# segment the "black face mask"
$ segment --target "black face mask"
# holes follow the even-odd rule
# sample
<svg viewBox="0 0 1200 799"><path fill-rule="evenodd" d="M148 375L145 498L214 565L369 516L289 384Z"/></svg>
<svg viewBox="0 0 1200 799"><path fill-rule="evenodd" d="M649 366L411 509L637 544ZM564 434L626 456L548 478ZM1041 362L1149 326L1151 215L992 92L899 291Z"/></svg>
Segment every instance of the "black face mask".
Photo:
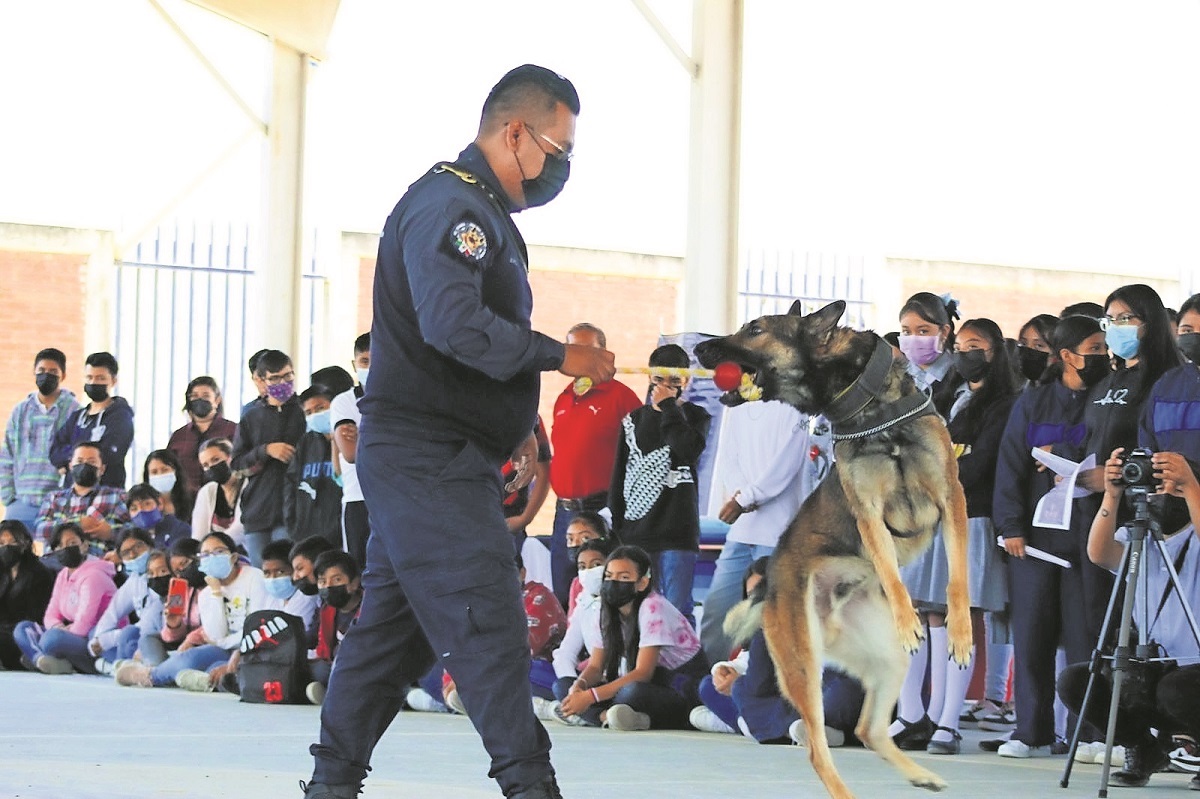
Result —
<svg viewBox="0 0 1200 799"><path fill-rule="evenodd" d="M212 413L214 405L209 401L202 398L197 398L188 401L186 408L187 412L198 418L206 418Z"/></svg>
<svg viewBox="0 0 1200 799"><path fill-rule="evenodd" d="M1184 356L1191 362L1200 364L1200 333L1184 333L1179 336L1177 341L1179 349Z"/></svg>
<svg viewBox="0 0 1200 799"><path fill-rule="evenodd" d="M14 544L0 546L0 567L10 569L20 560L23 553L20 545Z"/></svg>
<svg viewBox="0 0 1200 799"><path fill-rule="evenodd" d="M984 350L959 351L953 354L955 370L968 382L972 383L980 381L986 373L989 365L986 359L986 355Z"/></svg>
<svg viewBox="0 0 1200 799"><path fill-rule="evenodd" d="M1020 369L1024 377L1030 381L1036 381L1046 369L1049 357L1049 353L1023 346L1018 346L1018 357Z"/></svg>
<svg viewBox="0 0 1200 799"><path fill-rule="evenodd" d="M85 561L85 556L78 546L67 546L56 550L55 555L64 568L73 569L81 565Z"/></svg>
<svg viewBox="0 0 1200 799"><path fill-rule="evenodd" d="M199 566L198 562L194 561L179 575L182 579L186 580L189 586L195 589L202 589L207 585L205 577Z"/></svg>
<svg viewBox="0 0 1200 799"><path fill-rule="evenodd" d="M89 383L84 385L84 393L94 402L103 402L108 399L109 395L108 386L101 384L95 384Z"/></svg>
<svg viewBox="0 0 1200 799"><path fill-rule="evenodd" d="M95 486L99 479L99 471L97 467L91 464L85 463L80 463L72 467L71 472L72 478L75 484L85 488L89 488Z"/></svg>
<svg viewBox="0 0 1200 799"><path fill-rule="evenodd" d="M522 180L521 185L525 200L525 209L545 205L555 198L562 190L569 177L570 171L570 162L547 154L540 174L535 178Z"/></svg>
<svg viewBox="0 0 1200 799"><path fill-rule="evenodd" d="M614 608L618 608L630 603L637 597L638 593L635 582L610 580L606 579L602 582L600 595L603 602Z"/></svg>
<svg viewBox="0 0 1200 799"><path fill-rule="evenodd" d="M293 580L294 587L306 596L318 596L319 590L315 583L310 582L307 580Z"/></svg>
<svg viewBox="0 0 1200 799"><path fill-rule="evenodd" d="M161 597L165 597L168 592L170 581L173 578L169 575L152 577L147 578L148 587L156 594Z"/></svg>
<svg viewBox="0 0 1200 799"><path fill-rule="evenodd" d="M567 553L570 564L574 567L576 566L579 554L583 546L567 546Z"/></svg>
<svg viewBox="0 0 1200 799"><path fill-rule="evenodd" d="M232 475L232 471L229 462L222 461L215 464L211 467L203 471L203 475L205 482L214 482L223 485L231 479Z"/></svg>
<svg viewBox="0 0 1200 799"><path fill-rule="evenodd" d="M1085 361L1084 367L1077 371L1086 388L1091 388L1111 373L1111 363L1107 354L1091 354L1082 356Z"/></svg>
<svg viewBox="0 0 1200 799"><path fill-rule="evenodd" d="M320 598L324 603L337 609L342 609L349 603L352 596L347 585L339 585L337 586L329 586L319 589L319 594Z"/></svg>
<svg viewBox="0 0 1200 799"><path fill-rule="evenodd" d="M35 376L35 382L40 394L44 396L48 396L56 391L59 386L60 381L58 375L51 373L40 373Z"/></svg>

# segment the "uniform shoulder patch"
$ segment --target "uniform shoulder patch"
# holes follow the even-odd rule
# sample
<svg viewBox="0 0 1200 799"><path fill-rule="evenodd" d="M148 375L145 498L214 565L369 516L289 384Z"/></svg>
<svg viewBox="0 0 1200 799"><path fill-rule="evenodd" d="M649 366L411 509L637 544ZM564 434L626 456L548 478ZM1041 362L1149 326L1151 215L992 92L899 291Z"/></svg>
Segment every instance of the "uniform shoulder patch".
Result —
<svg viewBox="0 0 1200 799"><path fill-rule="evenodd" d="M484 230L475 222L465 219L453 225L450 231L450 242L452 246L460 255L476 263L480 262L486 257L488 250L488 241Z"/></svg>

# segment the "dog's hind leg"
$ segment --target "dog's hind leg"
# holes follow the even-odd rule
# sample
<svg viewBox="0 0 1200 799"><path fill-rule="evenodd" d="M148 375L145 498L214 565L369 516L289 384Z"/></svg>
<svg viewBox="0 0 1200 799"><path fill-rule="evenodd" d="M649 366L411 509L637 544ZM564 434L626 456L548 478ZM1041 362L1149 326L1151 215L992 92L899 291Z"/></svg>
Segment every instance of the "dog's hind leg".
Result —
<svg viewBox="0 0 1200 799"><path fill-rule="evenodd" d="M814 605L814 580L808 575L798 578L798 592L783 591L782 596L794 602L780 601L780 594L774 590L763 611L764 632L781 691L799 713L806 729L810 762L833 799L853 799L853 795L841 778L833 762L825 734L822 684L823 666L821 628Z"/></svg>
<svg viewBox="0 0 1200 799"><path fill-rule="evenodd" d="M890 532L884 523L881 508L860 507L856 523L865 551L878 577L891 610L898 637L903 650L911 654L919 648L925 636L925 627L900 576L896 549ZM847 488L847 494L852 503L859 500Z"/></svg>
<svg viewBox="0 0 1200 799"><path fill-rule="evenodd" d="M966 668L970 662L973 640L967 583L968 559L968 522L965 496L957 479L950 482L946 500L946 511L943 516L942 535L946 553L949 576L947 591L948 612L946 621L949 645L949 654L960 668ZM939 652L930 655L945 656Z"/></svg>

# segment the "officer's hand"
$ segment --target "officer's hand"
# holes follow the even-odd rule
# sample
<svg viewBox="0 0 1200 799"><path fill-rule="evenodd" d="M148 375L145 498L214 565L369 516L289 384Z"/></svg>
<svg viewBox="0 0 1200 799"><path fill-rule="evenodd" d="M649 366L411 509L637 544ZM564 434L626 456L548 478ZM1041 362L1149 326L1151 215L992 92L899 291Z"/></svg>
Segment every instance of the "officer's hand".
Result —
<svg viewBox="0 0 1200 799"><path fill-rule="evenodd" d="M266 445L266 451L269 456L284 463L290 462L295 453L295 447L286 443L278 442L274 442Z"/></svg>
<svg viewBox="0 0 1200 799"><path fill-rule="evenodd" d="M1022 559L1026 558L1025 543L1024 537L1004 538L1004 547L1007 553L1011 556Z"/></svg>
<svg viewBox="0 0 1200 799"><path fill-rule="evenodd" d="M514 468L511 479L505 486L505 491L509 493L517 491L529 485L533 478L535 472L534 465L537 461L538 453L538 443L535 434L530 434L513 452L511 458Z"/></svg>
<svg viewBox="0 0 1200 799"><path fill-rule="evenodd" d="M587 377L594 383L605 382L612 379L615 374L615 357L612 352L596 347L573 344L566 344L564 359L558 371L565 375L573 377Z"/></svg>

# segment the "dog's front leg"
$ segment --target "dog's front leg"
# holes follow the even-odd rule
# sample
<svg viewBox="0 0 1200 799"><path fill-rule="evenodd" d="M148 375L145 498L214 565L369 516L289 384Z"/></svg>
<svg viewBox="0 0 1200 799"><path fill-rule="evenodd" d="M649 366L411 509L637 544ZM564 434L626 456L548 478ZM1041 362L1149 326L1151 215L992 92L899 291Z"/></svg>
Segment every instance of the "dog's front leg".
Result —
<svg viewBox="0 0 1200 799"><path fill-rule="evenodd" d="M912 600L900 577L898 566L898 557L890 532L884 523L881 515L864 515L856 519L857 527L868 557L874 567L893 615L900 641L905 650L912 654L918 649L926 636L923 622L913 606Z"/></svg>
<svg viewBox="0 0 1200 799"><path fill-rule="evenodd" d="M948 612L946 621L950 656L960 668L966 668L970 663L973 641L968 586L968 522L965 495L957 479L950 482L944 505L942 532L949 572L947 591Z"/></svg>

